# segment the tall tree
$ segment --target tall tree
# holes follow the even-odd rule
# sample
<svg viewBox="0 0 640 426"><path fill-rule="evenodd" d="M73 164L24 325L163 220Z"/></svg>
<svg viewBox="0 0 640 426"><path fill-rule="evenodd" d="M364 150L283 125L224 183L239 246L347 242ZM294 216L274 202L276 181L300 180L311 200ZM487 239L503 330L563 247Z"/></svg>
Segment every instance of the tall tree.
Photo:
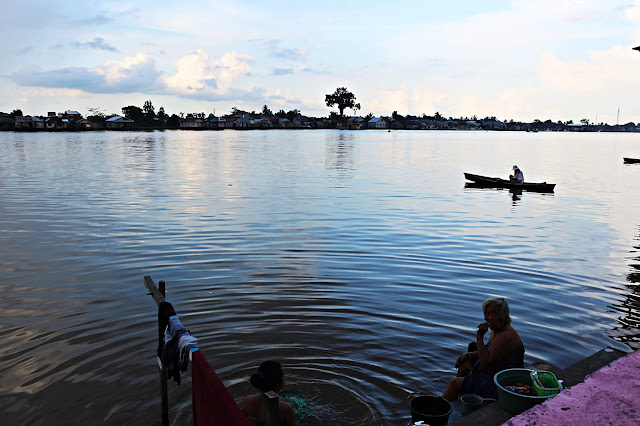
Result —
<svg viewBox="0 0 640 426"><path fill-rule="evenodd" d="M348 91L346 87L340 87L332 94L327 94L325 97L325 102L328 107L337 106L340 112L340 115L343 116L343 112L345 108L349 108L354 110L354 112L360 108L360 104L355 102L356 98L354 94Z"/></svg>
<svg viewBox="0 0 640 426"><path fill-rule="evenodd" d="M21 109L15 109L9 114L13 117L17 117L16 116L20 117L23 116L23 113Z"/></svg>
<svg viewBox="0 0 640 426"><path fill-rule="evenodd" d="M293 121L295 117L297 117L301 115L301 113L298 109L294 109L287 112L285 117L291 121Z"/></svg>
<svg viewBox="0 0 640 426"><path fill-rule="evenodd" d="M161 106L159 109L158 113L158 117L163 120L166 115L164 108L164 107Z"/></svg>
<svg viewBox="0 0 640 426"><path fill-rule="evenodd" d="M143 113L142 109L136 106L130 105L131 106L124 107L122 108L122 112L125 117L131 119L135 121L141 121L143 117Z"/></svg>
<svg viewBox="0 0 640 426"><path fill-rule="evenodd" d="M155 116L155 110L150 100L146 100L143 106L143 110L145 114L153 116L154 114Z"/></svg>
<svg viewBox="0 0 640 426"><path fill-rule="evenodd" d="M270 110L266 104L265 104L262 109L262 115L265 116L273 116L273 114L271 110Z"/></svg>
<svg viewBox="0 0 640 426"><path fill-rule="evenodd" d="M88 115L89 117L104 118L106 117L106 115L102 110L101 108L97 107L91 107L89 108L88 109L89 113Z"/></svg>

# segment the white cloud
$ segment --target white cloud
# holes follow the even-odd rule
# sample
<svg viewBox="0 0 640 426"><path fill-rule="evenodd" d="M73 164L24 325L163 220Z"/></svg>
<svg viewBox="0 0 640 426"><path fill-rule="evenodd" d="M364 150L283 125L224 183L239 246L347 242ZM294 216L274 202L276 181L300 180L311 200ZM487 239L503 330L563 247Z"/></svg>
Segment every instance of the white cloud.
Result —
<svg viewBox="0 0 640 426"><path fill-rule="evenodd" d="M251 71L252 57L234 52L227 52L221 58L217 60L208 55L204 50L198 49L192 54L182 57L177 64L177 73L164 79L169 91L179 95L209 98L223 97L229 94L233 82Z"/></svg>
<svg viewBox="0 0 640 426"><path fill-rule="evenodd" d="M48 71L43 71L37 66L24 67L20 72L16 72L11 75L12 80L19 85L25 86L76 89L91 93L122 93L146 91L153 91L161 88L161 84L158 79L161 73L156 69L155 61L147 55L139 54L135 56L126 58L122 61L110 61L104 65L93 68L77 67L60 68Z"/></svg>

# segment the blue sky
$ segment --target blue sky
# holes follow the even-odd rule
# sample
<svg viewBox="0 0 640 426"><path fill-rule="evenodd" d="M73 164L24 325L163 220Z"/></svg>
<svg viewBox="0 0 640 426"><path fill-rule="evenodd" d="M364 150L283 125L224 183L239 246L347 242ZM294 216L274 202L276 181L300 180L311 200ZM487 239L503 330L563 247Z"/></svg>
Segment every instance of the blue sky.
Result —
<svg viewBox="0 0 640 426"><path fill-rule="evenodd" d="M120 113L123 106L142 105L148 98L157 109L162 105L168 113L197 112L224 114L234 108L259 111L266 103L273 111L299 109L304 115L327 116L332 109L325 106L324 95L343 85L354 93L362 107L360 114L433 114L437 111L446 116L494 115L502 119L598 120L614 124L620 107L620 122L639 122L640 53L630 49L640 44L640 1L626 0L449 1L342 2L238 1L69 1L3 2L0 18L0 34L4 52L0 67L0 111L9 112L17 107L34 116L73 108L86 115L89 108L100 108L106 113Z"/></svg>

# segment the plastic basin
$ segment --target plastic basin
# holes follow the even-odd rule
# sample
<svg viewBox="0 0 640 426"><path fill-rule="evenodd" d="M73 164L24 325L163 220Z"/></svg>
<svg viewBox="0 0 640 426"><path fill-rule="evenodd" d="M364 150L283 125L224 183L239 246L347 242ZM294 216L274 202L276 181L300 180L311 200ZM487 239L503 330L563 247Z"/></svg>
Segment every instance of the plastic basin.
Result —
<svg viewBox="0 0 640 426"><path fill-rule="evenodd" d="M507 369L495 374L494 381L498 390L498 403L507 411L512 414L518 414L546 400L555 395L543 396L531 396L519 394L505 389L505 386L513 386L519 383L532 386L532 382L530 374L533 370L525 369Z"/></svg>

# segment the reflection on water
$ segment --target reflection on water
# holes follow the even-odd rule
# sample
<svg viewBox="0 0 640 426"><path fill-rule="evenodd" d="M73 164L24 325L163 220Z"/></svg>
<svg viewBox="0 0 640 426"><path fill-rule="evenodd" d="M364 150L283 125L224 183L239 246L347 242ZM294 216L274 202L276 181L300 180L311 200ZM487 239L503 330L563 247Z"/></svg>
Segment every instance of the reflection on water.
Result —
<svg viewBox="0 0 640 426"><path fill-rule="evenodd" d="M0 337L0 406L7 424L154 423L158 415L155 305L141 282L145 274L167 282L167 295L184 323L199 340L202 351L238 401L253 391L247 379L263 359L282 360L289 388L304 393L315 411L310 424L402 424L409 421L408 400L413 393L440 394L454 373L453 360L473 338L485 296L508 296L515 324L527 347L526 362L545 361L563 368L608 345L627 350L640 346L637 281L639 260L638 230L640 169L621 166L618 153L637 145L638 134L579 135L546 133L319 131L185 132L0 133ZM473 170L490 176L512 165L515 157L533 180L558 182L554 194L463 187L463 171ZM190 377L185 373L182 385L169 384L170 416L176 424L191 423Z"/></svg>
<svg viewBox="0 0 640 426"><path fill-rule="evenodd" d="M640 269L640 250L640 235L636 240L636 244L631 252L630 265L632 271L627 274L627 282L626 286L629 290L622 301L611 306L616 311L623 315L618 318L619 326L613 329L612 337L617 340L630 346L637 349L640 341L640 273L638 272Z"/></svg>

